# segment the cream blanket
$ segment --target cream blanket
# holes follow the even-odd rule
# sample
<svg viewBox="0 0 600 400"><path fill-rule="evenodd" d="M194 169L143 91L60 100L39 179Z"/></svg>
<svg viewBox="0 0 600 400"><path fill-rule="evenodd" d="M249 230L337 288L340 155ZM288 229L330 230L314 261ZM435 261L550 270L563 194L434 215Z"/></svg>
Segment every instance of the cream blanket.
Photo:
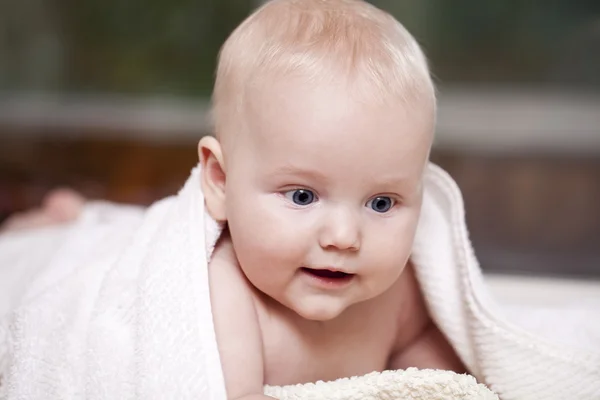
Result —
<svg viewBox="0 0 600 400"><path fill-rule="evenodd" d="M0 237L0 391L12 399L106 399L127 398L150 399L225 399L225 392L213 327L207 275L207 262L219 233L217 225L205 214L199 182L199 171L196 167L179 194L156 203L146 210L103 203L90 203L77 222L68 227L47 229L21 234L7 234ZM433 317L477 380L486 383L503 399L600 399L600 313L596 310L596 317L578 320L577 330L587 342L578 347L524 329L510 322L508 313L493 301L482 277L468 238L460 193L452 179L438 167L430 165L427 172L424 204L413 253L418 278ZM404 372L399 380L409 388L429 378L449 377L447 373L426 371L411 381ZM381 379L365 378L359 381L377 391L386 386L400 384L382 373ZM285 388L283 394L307 393L306 388ZM443 398L475 398L447 391ZM411 398L433 398L430 385L427 392ZM471 395L481 390L472 381Z"/></svg>

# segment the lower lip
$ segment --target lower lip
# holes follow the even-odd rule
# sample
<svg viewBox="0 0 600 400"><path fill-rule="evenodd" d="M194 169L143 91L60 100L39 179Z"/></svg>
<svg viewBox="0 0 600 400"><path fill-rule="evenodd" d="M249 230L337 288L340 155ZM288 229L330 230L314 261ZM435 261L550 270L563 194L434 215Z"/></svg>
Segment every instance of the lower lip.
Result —
<svg viewBox="0 0 600 400"><path fill-rule="evenodd" d="M343 277L335 278L320 276L312 273L308 270L303 268L299 271L311 280L312 283L324 288L333 289L338 289L343 288L349 285L354 279L355 275L349 274Z"/></svg>

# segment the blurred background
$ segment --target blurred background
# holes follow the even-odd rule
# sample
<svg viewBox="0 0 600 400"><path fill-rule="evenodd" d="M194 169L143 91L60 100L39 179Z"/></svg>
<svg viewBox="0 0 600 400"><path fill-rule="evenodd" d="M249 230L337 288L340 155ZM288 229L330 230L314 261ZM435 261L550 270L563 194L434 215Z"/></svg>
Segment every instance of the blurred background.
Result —
<svg viewBox="0 0 600 400"><path fill-rule="evenodd" d="M433 160L451 173L463 191L473 243L484 271L600 278L600 0L517 1L441 0L372 0L374 4L394 14L419 39L431 61L440 95L439 123ZM217 51L231 30L262 1L254 0L5 0L0 2L0 220L14 212L38 205L44 193L56 186L72 186L90 197L144 205L177 191L197 161L196 144L200 136L210 132L207 115Z"/></svg>

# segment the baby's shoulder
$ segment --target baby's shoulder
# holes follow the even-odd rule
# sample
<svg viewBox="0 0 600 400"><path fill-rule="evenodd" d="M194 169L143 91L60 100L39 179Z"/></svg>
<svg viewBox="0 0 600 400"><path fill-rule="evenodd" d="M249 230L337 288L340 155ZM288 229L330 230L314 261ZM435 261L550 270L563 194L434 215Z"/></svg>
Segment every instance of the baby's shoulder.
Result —
<svg viewBox="0 0 600 400"><path fill-rule="evenodd" d="M217 297L224 297L238 301L242 298L248 299L253 297L251 286L240 267L229 235L225 232L219 239L216 244L208 264L209 283L212 301Z"/></svg>
<svg viewBox="0 0 600 400"><path fill-rule="evenodd" d="M230 235L227 230L224 230L218 239L210 256L208 265L209 275L211 278L211 285L216 284L223 284L228 281L221 281L220 278L225 278L232 279L239 284L245 281L243 272L241 270Z"/></svg>

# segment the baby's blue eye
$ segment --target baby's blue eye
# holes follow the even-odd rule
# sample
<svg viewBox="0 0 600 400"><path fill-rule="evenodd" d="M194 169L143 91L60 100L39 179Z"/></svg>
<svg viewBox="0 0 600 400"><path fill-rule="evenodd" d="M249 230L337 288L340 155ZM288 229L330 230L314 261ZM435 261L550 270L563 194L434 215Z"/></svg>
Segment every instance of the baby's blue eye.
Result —
<svg viewBox="0 0 600 400"><path fill-rule="evenodd" d="M316 197L312 191L304 189L297 189L295 190L289 191L284 194L286 198L287 198L294 202L295 204L303 206L309 205L315 201Z"/></svg>
<svg viewBox="0 0 600 400"><path fill-rule="evenodd" d="M378 196L368 201L367 206L371 208L375 211L379 213L384 213L390 210L395 203L390 197L384 196Z"/></svg>

